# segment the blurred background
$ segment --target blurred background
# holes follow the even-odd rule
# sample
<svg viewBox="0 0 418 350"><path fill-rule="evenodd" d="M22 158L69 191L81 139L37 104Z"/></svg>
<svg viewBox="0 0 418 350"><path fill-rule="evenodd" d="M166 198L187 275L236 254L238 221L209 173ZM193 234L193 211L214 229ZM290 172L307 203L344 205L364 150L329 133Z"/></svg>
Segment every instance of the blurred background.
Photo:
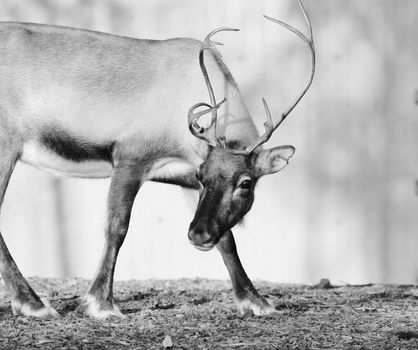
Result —
<svg viewBox="0 0 418 350"><path fill-rule="evenodd" d="M378 0L304 0L314 31L317 59L316 75L310 91L269 142L268 146L291 143L297 150L288 167L280 173L262 179L256 190L256 200L244 223L234 230L241 258L250 278L273 281L313 283L326 276L334 283L362 283L369 282L418 283L418 3L414 0L386 1ZM278 18L306 31L303 18L295 0L60 0L2 0L0 4L0 20L36 22L76 27L141 38L164 39L174 37L190 37L202 39L214 28L222 26L239 27L241 32L220 34L217 38L225 44L221 51L243 94L260 130L265 117L260 98L265 95L276 117L286 108L304 84L309 72L308 48L296 36L262 18L262 13ZM90 180L55 178L23 164L18 164L7 192L0 223L3 235L23 274L49 277L70 276L92 277L99 260L103 243L108 180ZM228 275L217 250L205 253L196 250L187 241L187 230L193 214L186 204L181 189L170 185L147 183L140 191L135 203L128 235L120 252L115 279L201 277L227 279Z"/></svg>

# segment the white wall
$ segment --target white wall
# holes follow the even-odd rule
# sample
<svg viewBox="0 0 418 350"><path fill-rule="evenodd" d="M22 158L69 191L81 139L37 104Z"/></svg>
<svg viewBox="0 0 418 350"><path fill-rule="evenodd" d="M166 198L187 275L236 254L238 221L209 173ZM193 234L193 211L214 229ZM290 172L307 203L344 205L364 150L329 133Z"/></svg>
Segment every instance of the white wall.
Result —
<svg viewBox="0 0 418 350"><path fill-rule="evenodd" d="M418 79L416 34L418 3L413 0L393 1L331 0L305 1L306 7L312 19L317 53L317 72L312 89L268 144L293 144L298 150L289 167L281 173L261 180L256 192L256 201L243 226L235 229L240 254L250 276L280 282L313 282L327 276L335 282L417 282L418 264L416 257L418 217L417 177L418 171L418 107L414 100ZM305 29L296 1L256 0L184 0L62 1L9 0L0 2L0 19L67 25L137 37L160 39L181 36L201 39L211 30L220 26L241 27L241 32L223 34L221 40L226 44L221 50L240 87L260 128L265 117L259 98L264 95L270 103L273 115L279 115L303 85L308 74L308 51L298 38L262 19L261 14L265 13ZM56 276L66 275L92 277L101 252L108 180L57 179L21 164L14 173L2 212L1 229L11 251L25 275ZM191 247L187 240L187 229L193 214L186 205L181 190L171 185L146 184L141 190L135 204L130 230L119 257L116 275L118 279L195 277L228 278L218 252L202 253Z"/></svg>

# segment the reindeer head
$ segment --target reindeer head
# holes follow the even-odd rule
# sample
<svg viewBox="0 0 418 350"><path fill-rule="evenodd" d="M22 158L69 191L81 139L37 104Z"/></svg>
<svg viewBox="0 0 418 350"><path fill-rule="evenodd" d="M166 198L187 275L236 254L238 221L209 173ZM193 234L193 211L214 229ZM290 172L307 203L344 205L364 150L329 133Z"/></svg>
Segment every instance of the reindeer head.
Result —
<svg viewBox="0 0 418 350"><path fill-rule="evenodd" d="M209 146L207 157L196 172L196 176L201 186L198 206L193 220L190 225L188 237L191 243L200 250L209 250L217 243L224 233L238 223L250 209L254 200L254 189L259 178L264 175L275 173L284 168L295 151L294 146L280 146L265 150L262 150L260 146L269 140L272 134L289 114L301 99L309 88L313 79L315 64L315 53L310 22L300 0L298 0L308 26L309 33L308 37L296 29L278 20L265 16L268 19L285 27L300 37L310 47L311 61L311 72L305 87L276 123L273 123L270 111L264 98L262 99L267 117L265 124L265 133L251 145L245 147L235 142L229 142L223 137L217 137L216 131L217 119L217 110L226 100L216 103L215 97L204 62L204 50L211 48L215 54L219 54L214 48L217 43L210 40L211 36L221 31L234 31L238 29L226 28L220 28L213 31L206 37L200 49L199 62L209 93L211 105L203 102L192 106L188 113L189 129L194 136L207 142ZM206 128L201 126L197 123L200 117L208 113L212 113L210 125ZM202 106L207 108L198 112L194 111Z"/></svg>

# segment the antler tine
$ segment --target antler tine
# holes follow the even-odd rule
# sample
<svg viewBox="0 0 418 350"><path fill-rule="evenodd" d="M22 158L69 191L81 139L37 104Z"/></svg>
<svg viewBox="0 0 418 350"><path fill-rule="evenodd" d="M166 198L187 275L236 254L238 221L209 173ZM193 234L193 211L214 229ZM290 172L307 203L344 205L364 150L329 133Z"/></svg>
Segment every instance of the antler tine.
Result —
<svg viewBox="0 0 418 350"><path fill-rule="evenodd" d="M315 51L313 38L311 24L309 18L301 1L302 0L298 0L299 5L301 9L308 27L308 37L307 37L297 29L290 26L285 23L274 19L269 17L265 17L278 24L283 26L291 31L300 37L308 46L310 50L311 64L311 69L310 74L308 80L303 89L293 102L288 108L281 116L280 120L275 124L274 129L275 130L291 112L303 97L309 88L313 80L315 69Z"/></svg>
<svg viewBox="0 0 418 350"><path fill-rule="evenodd" d="M288 108L282 114L279 120L275 123L271 132L270 131L269 120L271 120L271 116L267 104L263 98L263 103L266 110L267 118L267 122L265 123L266 129L266 133L260 137L255 144L247 147L245 151L251 152L264 143L267 142L271 135L292 111L303 97L311 85L313 80L315 69L315 51L311 24L309 18L301 1L302 0L298 0L298 2L308 27L308 37L301 32L297 29L279 20L272 18L268 16L264 15L265 18L271 21L284 27L295 34L303 40L308 46L310 50L310 64L311 68L309 77L303 89Z"/></svg>
<svg viewBox="0 0 418 350"><path fill-rule="evenodd" d="M212 106L216 105L215 96L213 90L204 61L204 50L212 48L217 55L222 56L216 48L216 45L223 45L222 43L210 40L212 36L222 31L239 31L239 29L226 27L222 27L214 30L208 34L204 40L200 49L199 56L199 61L202 72L204 76L205 82L207 86Z"/></svg>
<svg viewBox="0 0 418 350"><path fill-rule="evenodd" d="M263 144L269 140L275 129L274 128L270 110L266 101L263 97L262 100L265 109L266 115L266 121L264 124L265 130L266 130L264 134L260 137L259 138L256 143L250 146L245 149L246 152L251 153L259 146Z"/></svg>
<svg viewBox="0 0 418 350"><path fill-rule="evenodd" d="M204 61L204 51L211 48L216 55L221 56L220 52L216 49L216 45L223 45L221 43L211 40L211 37L217 33L223 31L239 31L239 29L223 27L214 30L207 35L202 44L199 54L199 60L200 66L209 94L211 105L202 102L191 107L188 113L189 119L189 128L193 135L208 142L211 146L216 146L217 142L216 130L217 118L217 111L222 104L227 100L225 99L217 104L211 83L208 74ZM197 124L197 120L203 115L208 113L212 111L212 116L210 124L207 128L202 128ZM202 106L205 106L209 108L194 114L195 109Z"/></svg>
<svg viewBox="0 0 418 350"><path fill-rule="evenodd" d="M220 102L212 107L212 106L204 102L196 104L189 109L188 115L188 119L189 129L194 136L201 139L207 141L212 147L217 145L216 137L216 133L214 136L209 134L209 133L213 125L212 121L207 128L202 127L197 124L198 119L202 116L212 111L216 111L226 100L225 98ZM195 113L194 110L203 106L208 107L208 109Z"/></svg>

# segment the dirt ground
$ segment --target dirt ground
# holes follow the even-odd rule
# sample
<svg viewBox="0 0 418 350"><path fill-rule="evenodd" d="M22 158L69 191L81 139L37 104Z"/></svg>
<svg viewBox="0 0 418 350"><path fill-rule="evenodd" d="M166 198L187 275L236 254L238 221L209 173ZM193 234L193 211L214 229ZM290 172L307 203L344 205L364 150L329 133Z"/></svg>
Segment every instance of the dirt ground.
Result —
<svg viewBox="0 0 418 350"><path fill-rule="evenodd" d="M256 284L262 294L271 299L279 313L267 317L241 316L236 313L229 282L198 279L193 280L153 281L131 281L115 283L115 296L122 311L127 315L127 319L98 321L84 317L75 312L79 297L85 292L89 281L78 279L46 279L30 278L30 283L41 296L46 296L61 315L61 319L43 320L12 316L9 299L3 284L0 284L0 349L212 349L418 349L418 286L394 286L382 285L334 287L323 283L314 287L285 285L260 282Z"/></svg>

